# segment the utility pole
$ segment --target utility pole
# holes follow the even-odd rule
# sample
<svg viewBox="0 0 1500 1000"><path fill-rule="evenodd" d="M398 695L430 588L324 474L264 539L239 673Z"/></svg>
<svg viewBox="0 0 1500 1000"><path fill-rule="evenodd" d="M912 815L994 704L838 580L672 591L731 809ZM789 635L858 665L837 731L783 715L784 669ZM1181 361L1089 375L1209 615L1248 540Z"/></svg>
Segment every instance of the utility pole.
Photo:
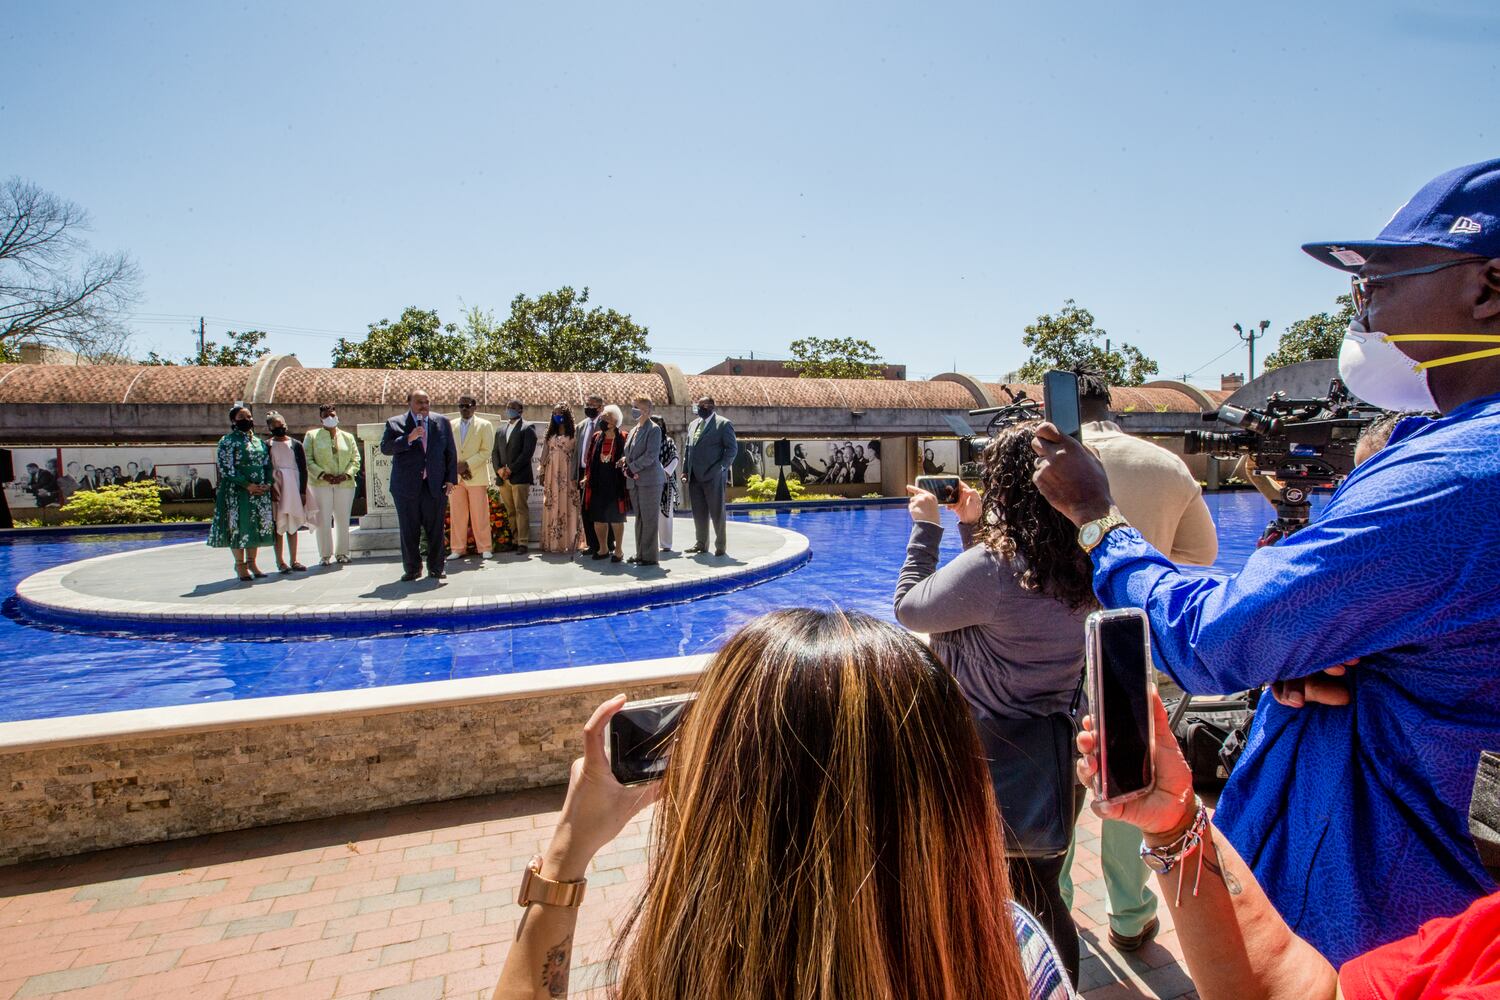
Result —
<svg viewBox="0 0 1500 1000"><path fill-rule="evenodd" d="M204 363L206 350L205 329L204 318L200 316L199 331L199 343L198 362L200 365Z"/></svg>
<svg viewBox="0 0 1500 1000"><path fill-rule="evenodd" d="M1253 329L1247 333L1238 322L1233 327L1242 341L1248 344L1249 356L1249 365L1247 375L1247 382L1254 380L1255 348L1256 340L1263 338L1270 324L1268 320L1263 320L1258 324L1259 332Z"/></svg>

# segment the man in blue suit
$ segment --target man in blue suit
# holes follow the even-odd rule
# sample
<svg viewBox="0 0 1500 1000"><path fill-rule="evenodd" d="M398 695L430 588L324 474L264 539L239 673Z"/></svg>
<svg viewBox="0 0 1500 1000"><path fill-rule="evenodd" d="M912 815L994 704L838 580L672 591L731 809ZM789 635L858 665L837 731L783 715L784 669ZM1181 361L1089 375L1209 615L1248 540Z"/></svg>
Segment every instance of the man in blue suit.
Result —
<svg viewBox="0 0 1500 1000"><path fill-rule="evenodd" d="M408 395L409 413L387 420L380 447L382 453L392 457L390 489L397 511L404 582L416 581L421 575L420 535L425 532L428 552L427 561L429 576L444 580L447 547L444 540L443 521L447 495L457 484L457 454L451 424L444 416L431 414L428 393L413 389Z"/></svg>

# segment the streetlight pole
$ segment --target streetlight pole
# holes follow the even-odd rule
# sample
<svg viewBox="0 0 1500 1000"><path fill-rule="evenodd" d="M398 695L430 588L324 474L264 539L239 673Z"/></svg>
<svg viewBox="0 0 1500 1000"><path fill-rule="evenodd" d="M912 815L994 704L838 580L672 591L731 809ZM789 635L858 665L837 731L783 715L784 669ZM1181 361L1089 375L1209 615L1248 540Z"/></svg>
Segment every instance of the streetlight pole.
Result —
<svg viewBox="0 0 1500 1000"><path fill-rule="evenodd" d="M1237 322L1233 326L1242 341L1248 344L1249 362L1247 377L1247 382L1254 380L1255 348L1256 340L1263 338L1270 324L1268 320L1261 320L1258 326L1258 333L1254 328L1247 333Z"/></svg>

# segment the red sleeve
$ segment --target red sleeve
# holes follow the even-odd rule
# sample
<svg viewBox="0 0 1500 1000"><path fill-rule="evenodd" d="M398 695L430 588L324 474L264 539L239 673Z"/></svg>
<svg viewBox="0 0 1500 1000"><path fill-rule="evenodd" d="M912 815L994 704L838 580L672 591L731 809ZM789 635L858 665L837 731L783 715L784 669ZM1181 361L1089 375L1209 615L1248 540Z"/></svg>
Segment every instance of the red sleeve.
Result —
<svg viewBox="0 0 1500 1000"><path fill-rule="evenodd" d="M1340 971L1339 979L1345 1000L1500 1000L1500 891L1475 901L1465 912L1455 917L1434 919L1423 925L1416 934L1377 949L1350 961Z"/></svg>

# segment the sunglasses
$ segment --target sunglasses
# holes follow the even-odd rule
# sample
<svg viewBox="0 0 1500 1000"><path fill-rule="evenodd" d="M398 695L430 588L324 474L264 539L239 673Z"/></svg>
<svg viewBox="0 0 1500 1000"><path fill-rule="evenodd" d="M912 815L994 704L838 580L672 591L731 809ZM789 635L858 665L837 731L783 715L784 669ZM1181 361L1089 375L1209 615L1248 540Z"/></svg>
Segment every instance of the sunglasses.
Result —
<svg viewBox="0 0 1500 1000"><path fill-rule="evenodd" d="M1363 315L1369 305L1374 287L1382 283L1398 278L1434 273L1452 267L1475 263L1487 263L1490 258L1475 256L1425 266L1376 275L1351 275L1351 294L1356 315Z"/></svg>

